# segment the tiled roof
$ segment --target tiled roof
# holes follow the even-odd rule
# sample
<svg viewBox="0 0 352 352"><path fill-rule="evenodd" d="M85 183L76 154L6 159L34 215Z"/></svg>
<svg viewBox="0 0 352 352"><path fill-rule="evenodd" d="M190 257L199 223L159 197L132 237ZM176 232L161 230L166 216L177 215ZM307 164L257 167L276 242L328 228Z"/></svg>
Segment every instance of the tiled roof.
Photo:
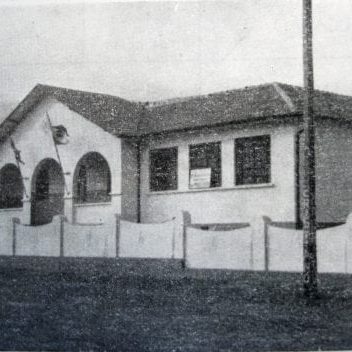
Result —
<svg viewBox="0 0 352 352"><path fill-rule="evenodd" d="M141 113L144 109L143 104L132 102L116 97L108 95L74 90L38 84L0 125L0 142L7 138L25 116L27 112L31 110L33 106L46 97L52 97L63 103L69 108L91 121L110 133L117 135L125 135L129 136L137 134L137 129L138 123Z"/></svg>
<svg viewBox="0 0 352 352"><path fill-rule="evenodd" d="M352 121L352 96L343 95L325 91L315 90L314 95L314 112L316 116L325 117L329 117L335 119L347 120ZM278 84L286 93L291 100L294 105L296 113L303 113L303 89L300 87L293 86L285 84Z"/></svg>
<svg viewBox="0 0 352 352"><path fill-rule="evenodd" d="M303 88L280 83L271 83L262 85L188 98L173 102L150 104L147 115L141 121L139 131L143 134L164 132L173 130L186 129L247 121L258 121L270 118L282 118L286 116L301 116L303 112ZM352 120L352 97L315 90L314 111L317 116L327 117L339 119Z"/></svg>
<svg viewBox="0 0 352 352"><path fill-rule="evenodd" d="M152 106L148 109L149 113L141 122L140 127L140 133L160 132L173 130L184 129L221 124L252 119L256 120L270 116L284 115L292 113L291 109L277 91L274 84L268 84L247 88L228 91L200 96L156 106Z"/></svg>
<svg viewBox="0 0 352 352"><path fill-rule="evenodd" d="M211 126L248 121L258 121L275 118L284 118L288 116L301 116L303 104L303 88L280 83L272 83L262 85L249 87L200 96L173 99L159 102L149 103L131 102L114 96L80 91L43 85L37 85L17 107L0 126L0 142L6 138L16 127L30 110L45 97L52 96L74 111L111 133L120 136L134 136ZM352 97L315 90L314 111L317 116L352 121Z"/></svg>

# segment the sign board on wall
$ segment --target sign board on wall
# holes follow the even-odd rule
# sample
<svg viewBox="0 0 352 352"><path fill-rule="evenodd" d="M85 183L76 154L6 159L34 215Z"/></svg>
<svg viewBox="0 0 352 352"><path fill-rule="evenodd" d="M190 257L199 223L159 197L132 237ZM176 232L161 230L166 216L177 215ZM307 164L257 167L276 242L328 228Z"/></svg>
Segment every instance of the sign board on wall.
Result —
<svg viewBox="0 0 352 352"><path fill-rule="evenodd" d="M211 168L204 168L202 169L195 169L191 170L190 175L190 187L191 189L202 188L208 188L210 187L211 175Z"/></svg>

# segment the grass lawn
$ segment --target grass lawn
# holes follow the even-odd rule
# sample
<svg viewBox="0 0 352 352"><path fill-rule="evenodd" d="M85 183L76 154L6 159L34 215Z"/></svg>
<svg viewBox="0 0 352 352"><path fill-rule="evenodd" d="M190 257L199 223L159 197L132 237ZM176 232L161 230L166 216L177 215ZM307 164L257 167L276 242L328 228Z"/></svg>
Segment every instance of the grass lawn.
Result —
<svg viewBox="0 0 352 352"><path fill-rule="evenodd" d="M170 277L159 275L139 275L127 272L114 275L90 275L67 273L42 273L26 270L8 270L1 268L0 273L1 319L0 324L0 350L76 350L155 351L236 351L352 349L352 277L348 275L320 275L321 298L308 305L302 294L301 276L297 274L236 272L218 275L213 272L208 275L190 270Z"/></svg>

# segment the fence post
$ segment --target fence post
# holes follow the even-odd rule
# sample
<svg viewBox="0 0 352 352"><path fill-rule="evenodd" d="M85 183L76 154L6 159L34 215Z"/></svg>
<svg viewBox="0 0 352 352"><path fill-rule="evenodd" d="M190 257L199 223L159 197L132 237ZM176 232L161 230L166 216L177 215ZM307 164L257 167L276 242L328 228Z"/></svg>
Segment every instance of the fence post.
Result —
<svg viewBox="0 0 352 352"><path fill-rule="evenodd" d="M272 221L269 217L265 216L263 216L264 226L264 249L265 267L265 271L269 271L269 259L270 261L269 254L269 237L268 230L269 226L272 222Z"/></svg>
<svg viewBox="0 0 352 352"><path fill-rule="evenodd" d="M172 249L171 258L174 259L175 259L175 255L176 239L176 233L177 223L177 219L175 216L173 219L173 225L172 242Z"/></svg>
<svg viewBox="0 0 352 352"><path fill-rule="evenodd" d="M346 231L345 244L345 272L348 273L349 273L349 252L351 239L352 231L352 213L351 213L347 216L346 223L347 227L348 225L348 230Z"/></svg>
<svg viewBox="0 0 352 352"><path fill-rule="evenodd" d="M254 233L252 232L256 231L257 227L254 221L253 220L249 222L249 224L251 228L250 248L250 270L254 271Z"/></svg>
<svg viewBox="0 0 352 352"><path fill-rule="evenodd" d="M20 219L16 217L14 218L12 218L12 225L13 223L12 230L13 236L12 247L12 251L14 257L16 254L16 243L17 245L16 236L16 224L20 224Z"/></svg>
<svg viewBox="0 0 352 352"><path fill-rule="evenodd" d="M119 249L120 243L120 233L121 225L120 227L121 215L119 214L115 214L116 224L116 229L115 227L116 235L116 258L120 257L119 256L119 252L120 248Z"/></svg>
<svg viewBox="0 0 352 352"><path fill-rule="evenodd" d="M65 217L61 215L59 219L60 233L60 257L64 257L64 225Z"/></svg>
<svg viewBox="0 0 352 352"><path fill-rule="evenodd" d="M186 268L187 252L187 226L191 225L191 217L190 213L186 211L182 211L183 233L183 267Z"/></svg>

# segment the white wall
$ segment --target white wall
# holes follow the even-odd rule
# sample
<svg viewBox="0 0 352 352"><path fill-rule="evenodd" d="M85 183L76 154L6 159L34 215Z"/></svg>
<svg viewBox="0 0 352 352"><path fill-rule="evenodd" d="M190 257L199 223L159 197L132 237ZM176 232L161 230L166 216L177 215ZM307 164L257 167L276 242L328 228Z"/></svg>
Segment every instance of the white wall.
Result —
<svg viewBox="0 0 352 352"><path fill-rule="evenodd" d="M119 256L123 257L146 258L174 258L177 256L176 251L176 242L180 238L176 236L179 231L176 220L158 224L139 224L126 221L121 221L120 226Z"/></svg>
<svg viewBox="0 0 352 352"><path fill-rule="evenodd" d="M64 223L63 250L64 257L116 257L116 225L112 220L106 224L98 225L81 225Z"/></svg>
<svg viewBox="0 0 352 352"><path fill-rule="evenodd" d="M95 204L80 204L74 205L75 219L75 223L93 223L91 224L100 223L108 223L114 220L112 215L120 213L120 204L115 204L117 205L113 207L111 203L97 203ZM115 201L121 199L121 195L117 197L115 197Z"/></svg>
<svg viewBox="0 0 352 352"><path fill-rule="evenodd" d="M317 244L317 268L319 273L352 273L352 261L351 257L352 243L352 216L350 215L347 219L346 223L342 225L319 230L318 229L316 238ZM268 227L268 269L271 271L280 271L303 272L303 246L304 240L303 235L303 231L277 227L270 225Z"/></svg>
<svg viewBox="0 0 352 352"><path fill-rule="evenodd" d="M17 218L21 218L22 213L22 209L13 209L9 210L4 210L0 211L0 255L13 255L13 227L12 218L16 217Z"/></svg>
<svg viewBox="0 0 352 352"><path fill-rule="evenodd" d="M58 217L54 217L53 221L49 224L38 226L27 226L20 224L16 224L16 237L15 254L21 256L49 256L56 257L60 256L60 225L61 219Z"/></svg>
<svg viewBox="0 0 352 352"><path fill-rule="evenodd" d="M171 218L183 209L191 213L193 223L230 222L239 222L248 221L263 214L270 216L278 221L295 221L295 126L263 126L243 128L244 126L231 129L229 127L215 130L189 133L177 133L164 138L158 137L152 138L144 144L142 151L141 178L141 194L142 222L164 221ZM271 134L271 184L259 186L234 186L234 138L239 137L253 136ZM189 176L189 170L188 149L190 144L209 142L222 141L222 187L204 190L188 190ZM168 147L178 146L178 191L154 192L149 192L149 149Z"/></svg>
<svg viewBox="0 0 352 352"><path fill-rule="evenodd" d="M192 228L187 228L186 257L186 265L191 268L223 269L250 270L254 269L253 260L253 247L252 228L249 226L244 228L228 231L208 231Z"/></svg>
<svg viewBox="0 0 352 352"><path fill-rule="evenodd" d="M14 132L12 136L17 148L21 151L22 160L26 163L22 167L22 173L25 179L25 186L29 197L31 193L31 185L33 173L39 162L46 158L57 159L51 134L46 116L47 111L53 125L62 124L67 128L70 142L66 145L59 145L58 147L65 175L65 179L68 190L65 194L65 215L71 220L75 209L72 205L73 177L76 165L82 156L89 152L98 152L107 160L112 174L112 182L111 186L112 202L103 210L112 214L120 211L121 177L121 142L119 138L113 136L91 122L69 109L64 105L54 99L49 98L44 100L30 112ZM0 168L7 163L15 163L15 159L8 139L7 141L0 146ZM22 223L30 223L30 204L27 200L22 213L21 219ZM92 213L88 206L87 212L90 217L89 222L98 222L101 217L100 213ZM81 219L85 211L82 206L77 212L77 217Z"/></svg>
<svg viewBox="0 0 352 352"><path fill-rule="evenodd" d="M303 231L298 230L269 226L268 233L268 267L269 271L278 271L299 272L303 272Z"/></svg>

